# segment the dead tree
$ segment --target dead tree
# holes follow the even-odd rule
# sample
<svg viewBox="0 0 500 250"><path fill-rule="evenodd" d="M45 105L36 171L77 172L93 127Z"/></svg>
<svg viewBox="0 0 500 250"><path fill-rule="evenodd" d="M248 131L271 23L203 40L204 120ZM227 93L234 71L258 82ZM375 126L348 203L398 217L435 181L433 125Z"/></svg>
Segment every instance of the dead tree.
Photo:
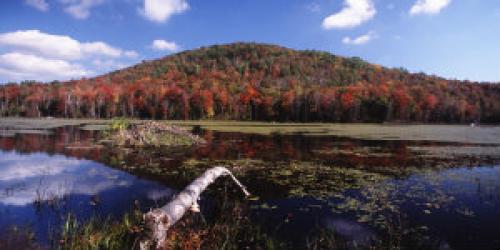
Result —
<svg viewBox="0 0 500 250"><path fill-rule="evenodd" d="M168 229L174 225L177 221L181 219L188 209L195 211L199 211L199 207L197 202L201 193L212 183L219 177L224 176L230 176L233 180L242 190L247 197L251 194L246 189L227 168L218 166L207 170L199 177L195 180L181 192L172 199L169 203L162 207L151 211L144 215L144 221L150 232L150 237L141 243L141 249L149 249L154 246L158 249L162 249L164 247Z"/></svg>

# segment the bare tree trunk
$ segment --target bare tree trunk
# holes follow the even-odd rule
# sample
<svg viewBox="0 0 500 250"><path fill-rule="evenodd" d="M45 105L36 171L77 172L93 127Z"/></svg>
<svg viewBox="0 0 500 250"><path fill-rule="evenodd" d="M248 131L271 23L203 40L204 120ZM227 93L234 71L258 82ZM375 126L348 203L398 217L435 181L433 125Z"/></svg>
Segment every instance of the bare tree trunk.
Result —
<svg viewBox="0 0 500 250"><path fill-rule="evenodd" d="M219 177L229 175L233 180L242 190L247 197L251 194L246 189L234 176L229 170L223 167L218 166L207 170L201 176L196 179L165 206L161 208L152 210L144 215L144 220L151 233L149 238L141 243L141 249L149 249L156 244L156 249L163 249L168 229L181 219L182 217L188 209L197 210L198 206L197 201L201 193L212 183Z"/></svg>

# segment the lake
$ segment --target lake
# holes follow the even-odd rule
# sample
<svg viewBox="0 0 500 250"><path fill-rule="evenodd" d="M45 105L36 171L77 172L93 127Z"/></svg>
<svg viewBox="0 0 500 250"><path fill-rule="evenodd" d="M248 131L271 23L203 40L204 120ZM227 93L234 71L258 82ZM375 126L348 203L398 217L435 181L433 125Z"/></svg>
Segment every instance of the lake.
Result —
<svg viewBox="0 0 500 250"><path fill-rule="evenodd" d="M200 228L217 226L221 223L234 223L230 220L220 221L239 207L257 230L245 232L243 243L232 239L237 247L256 246L246 237L266 235L280 243L279 248L305 249L338 246L348 249L395 246L410 248L443 249L492 249L500 247L500 145L495 137L498 133L498 127L470 128L463 126L422 127L412 131L405 131L405 126L385 126L373 125L369 128L357 128L357 134L343 127L325 128L323 124L315 127L287 125L285 134L279 132L281 128L268 124L273 130L268 133L263 130L249 131L247 123L241 123L242 131L235 130L238 124L213 126L202 124L184 124L207 141L205 145L187 148L166 148L120 149L94 145L103 136L99 130L73 124L59 127L22 129L4 128L0 134L0 226L3 230L0 235L7 235L12 227L27 228L33 232L35 241L46 247L51 247L69 213L83 221L92 217L117 218L135 209L144 211L164 205L171 197L210 166L227 165L258 199L245 200L237 188L228 180L219 181L203 194L201 202L202 214L187 214L196 222L202 221ZM435 137L427 131L439 131Z"/></svg>

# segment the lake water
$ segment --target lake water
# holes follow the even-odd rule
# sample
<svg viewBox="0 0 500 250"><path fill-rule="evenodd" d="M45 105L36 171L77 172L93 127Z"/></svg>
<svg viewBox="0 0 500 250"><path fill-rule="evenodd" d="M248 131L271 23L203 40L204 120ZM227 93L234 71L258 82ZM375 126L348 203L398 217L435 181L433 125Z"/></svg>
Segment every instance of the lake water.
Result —
<svg viewBox="0 0 500 250"><path fill-rule="evenodd" d="M114 149L94 146L91 142L100 137L100 132L80 130L76 127L63 127L46 133L4 134L0 139L0 228L6 229L15 226L28 227L34 231L37 240L43 244L49 244L52 235L70 212L82 220L93 216L118 217L136 208L146 211L151 207L161 206L178 190L182 188L207 167L216 164L230 164L241 180L252 193L260 197L258 201L241 201L248 209L253 222L294 248L310 248L318 231L328 231L341 238L348 248L366 247L388 239L401 241L399 245L408 247L446 249L492 249L500 247L500 167L495 156L456 156L448 157L427 155L413 148L471 147L467 144L420 141L363 140L328 136L286 135L255 135L194 130L208 141L206 145L195 148L130 150L125 152ZM227 184L223 186L216 184L202 199L202 212L208 217L213 213L224 213L213 209L219 198L215 190L228 187L236 190L230 197L238 197L237 188Z"/></svg>

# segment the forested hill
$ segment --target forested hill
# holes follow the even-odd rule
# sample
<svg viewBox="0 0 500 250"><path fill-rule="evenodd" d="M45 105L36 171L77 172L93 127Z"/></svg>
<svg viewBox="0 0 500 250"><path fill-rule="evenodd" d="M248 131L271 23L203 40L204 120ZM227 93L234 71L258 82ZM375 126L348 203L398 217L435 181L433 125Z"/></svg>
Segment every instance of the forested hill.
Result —
<svg viewBox="0 0 500 250"><path fill-rule="evenodd" d="M5 116L37 116L108 118L118 116L161 119L223 119L284 121L363 122L401 121L414 122L500 122L500 85L496 84L453 81L423 74L412 74L402 69L391 69L368 63L358 58L347 58L316 51L297 51L277 46L251 43L225 44L180 53L152 61L146 61L138 65L95 78L65 82L9 84L0 87L0 115Z"/></svg>

